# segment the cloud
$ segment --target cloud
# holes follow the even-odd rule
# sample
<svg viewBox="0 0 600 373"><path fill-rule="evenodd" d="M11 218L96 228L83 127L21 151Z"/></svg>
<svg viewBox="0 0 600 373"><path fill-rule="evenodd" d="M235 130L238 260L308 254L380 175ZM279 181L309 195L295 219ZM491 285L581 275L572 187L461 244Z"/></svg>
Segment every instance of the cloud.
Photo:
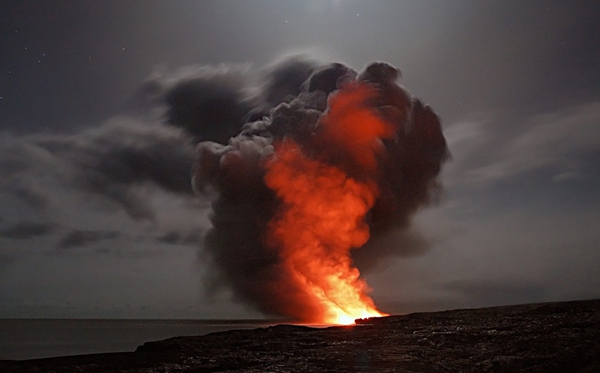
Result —
<svg viewBox="0 0 600 373"><path fill-rule="evenodd" d="M120 118L116 117L97 128L88 129L74 135L64 136L48 136L35 138L34 144L59 157L66 162L77 166L79 185L88 186L91 190L104 188L104 184L123 184L128 185L145 182L152 182L166 190L176 193L191 192L189 178L191 163L193 158L192 145L180 132L158 123L145 123L132 118Z"/></svg>
<svg viewBox="0 0 600 373"><path fill-rule="evenodd" d="M486 306L540 302L548 298L549 292L548 285L542 285L525 279L515 280L505 279L499 280L481 279L475 280L461 280L449 281L439 285L442 291L453 293L457 298L456 303Z"/></svg>
<svg viewBox="0 0 600 373"><path fill-rule="evenodd" d="M596 268L600 258L598 247L600 241L598 203L582 208L574 208L559 214L527 208L517 205L507 211L489 210L484 212L457 214L456 207L444 204L438 207L424 210L418 215L414 224L429 241L429 249L425 255L405 260L401 258L391 258L376 271L367 272L369 283L374 289L374 296L384 311L396 313L509 304L594 298L600 297L600 275ZM459 201L469 200L471 196L466 194ZM493 199L494 194L485 188Z"/></svg>
<svg viewBox="0 0 600 373"><path fill-rule="evenodd" d="M188 245L195 244L197 245L201 243L203 238L203 231L192 232L190 233L186 233L175 231L171 231L156 238L156 242L163 243L171 245Z"/></svg>
<svg viewBox="0 0 600 373"><path fill-rule="evenodd" d="M303 85L319 65L316 60L312 59L308 54L300 54L298 55L286 56L266 67L261 71L264 76L261 96L266 103L269 109L274 107L283 102L289 102L299 95L302 90Z"/></svg>
<svg viewBox="0 0 600 373"><path fill-rule="evenodd" d="M215 66L189 66L173 72L158 70L146 79L144 84L145 90L156 98L160 102L164 102L167 106L166 118L168 123L184 129L198 141L211 141L226 143L228 139L237 133L243 124L246 116L253 106L250 88L250 84L252 77L249 65L222 64Z"/></svg>
<svg viewBox="0 0 600 373"><path fill-rule="evenodd" d="M21 240L27 239L35 237L39 237L48 235L53 232L57 227L53 224L41 223L25 221L22 221L0 231L0 237L5 238Z"/></svg>
<svg viewBox="0 0 600 373"><path fill-rule="evenodd" d="M5 157L4 167L0 167L1 177L7 181L0 189L0 193L16 197L39 211L59 202L53 200L57 194L49 188L71 189L105 198L120 206L134 219L153 219L155 214L150 204L151 188L157 188L173 194L192 197L190 174L194 157L193 146L181 131L155 122L146 123L132 118L117 117L96 128L88 128L74 134L37 134L19 137L8 135L0 144L0 154Z"/></svg>
<svg viewBox="0 0 600 373"><path fill-rule="evenodd" d="M304 90L309 77L317 71L321 71L314 78L308 91L329 87L327 93L335 88L337 73L325 65L319 63L308 54L302 53L284 56L266 67L253 70L250 64L229 64L190 66L173 71L159 69L149 76L144 83L145 90L156 99L157 103L165 105L167 123L183 129L194 138L195 142L210 141L226 145L230 138L235 137L245 123L256 121L268 116L271 110L283 102L290 102ZM351 70L340 64L335 64L343 74Z"/></svg>
<svg viewBox="0 0 600 373"><path fill-rule="evenodd" d="M16 259L13 255L3 254L5 253L0 253L0 270L1 270L7 267L15 261Z"/></svg>
<svg viewBox="0 0 600 373"><path fill-rule="evenodd" d="M600 100L548 113L534 115L523 121L521 126L511 126L509 130L503 127L501 113L496 114L485 119L476 118L451 125L445 132L455 161L448 169L449 178L453 180L475 183L490 183L525 174L538 170L550 170L558 181L576 177L589 158L600 149L600 104Z"/></svg>
<svg viewBox="0 0 600 373"><path fill-rule="evenodd" d="M17 182L9 187L14 195L18 198L27 203L33 208L40 210L42 210L48 206L49 202L49 197L44 191L40 190L39 186L33 185L27 185L23 183L19 183Z"/></svg>
<svg viewBox="0 0 600 373"><path fill-rule="evenodd" d="M116 238L119 234L119 232L111 231L91 231L73 230L70 232L61 239L57 245L57 250L64 250L74 248L82 247L103 240Z"/></svg>
<svg viewBox="0 0 600 373"><path fill-rule="evenodd" d="M12 269L33 261L112 260L131 264L147 258L160 258L165 256L166 245L154 239L173 231L179 234L178 248L196 251L209 223L204 216L207 202L193 195L191 184L192 165L195 158L193 139L182 130L156 120L122 116L116 116L97 126L83 128L77 132L69 133L40 132L26 135L15 135L5 132L0 137L0 251L3 268Z"/></svg>

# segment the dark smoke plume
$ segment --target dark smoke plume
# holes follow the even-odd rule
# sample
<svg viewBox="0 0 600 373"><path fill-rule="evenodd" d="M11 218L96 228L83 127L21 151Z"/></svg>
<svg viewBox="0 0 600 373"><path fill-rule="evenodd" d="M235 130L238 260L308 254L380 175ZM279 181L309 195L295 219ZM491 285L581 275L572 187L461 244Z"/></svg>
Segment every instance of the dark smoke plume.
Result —
<svg viewBox="0 0 600 373"><path fill-rule="evenodd" d="M129 216L136 220L145 219L154 220L154 212L148 200L136 187L146 184L152 184L165 191L182 196L194 196L190 183L190 170L194 161L193 147L178 130L159 123L146 123L142 126L136 121L124 118L106 123L100 127L83 131L73 135L55 135L39 136L20 146L38 149L52 155L52 159L64 165L62 179L79 189L92 194L102 195L122 206Z"/></svg>
<svg viewBox="0 0 600 373"><path fill-rule="evenodd" d="M367 217L372 239L363 247L352 251L354 263L361 270L372 268L379 260L392 255L413 255L427 246L422 237L409 228L411 216L420 208L434 201L440 189L437 177L448 152L439 119L432 109L399 85L400 70L383 62L371 63L360 73L340 63L320 65L297 57L271 68L259 89L249 101L240 95L241 87L226 85L213 96L205 80L189 79L169 87L164 96L169 104L169 121L190 131L196 138L209 141L200 142L197 147L198 159L193 172L193 184L196 192L212 194L212 226L205 239L202 252L211 263L209 290L214 291L222 287L230 287L237 298L255 306L265 313L294 317L303 314L302 290L289 286L278 252L267 244L267 228L280 205L275 193L264 184L265 164L272 156L278 144L287 139L293 140L309 156L343 170L355 180L375 180L379 193ZM330 141L333 137L322 130L322 121L331 110L332 98L342 91L364 86L377 93L364 101L349 104L366 105L392 126L394 134L380 140L381 150L373 161L375 166L367 175L364 167L357 167L352 154L344 145L345 139ZM345 108L341 107L335 112L343 117ZM237 136L226 139L235 129Z"/></svg>
<svg viewBox="0 0 600 373"><path fill-rule="evenodd" d="M248 112L257 105L249 93L244 90L248 85L247 70L246 66L232 65L221 65L216 67L208 66L202 66L195 68L187 68L172 76L159 72L155 73L145 81L145 91L152 96L160 97L168 104L168 110L166 114L168 123L183 128L195 138L196 142L209 140L225 143L231 137L236 135L243 124Z"/></svg>

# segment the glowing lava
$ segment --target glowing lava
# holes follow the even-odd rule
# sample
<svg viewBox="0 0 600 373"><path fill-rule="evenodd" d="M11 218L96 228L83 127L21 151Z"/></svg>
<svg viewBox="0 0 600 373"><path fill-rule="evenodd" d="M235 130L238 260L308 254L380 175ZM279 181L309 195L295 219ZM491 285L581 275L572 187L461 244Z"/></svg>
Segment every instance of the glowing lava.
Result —
<svg viewBox="0 0 600 373"><path fill-rule="evenodd" d="M270 223L267 235L268 244L277 250L285 270L304 293L303 297L312 303L318 314L301 316L308 321L333 324L353 324L355 319L385 315L375 308L374 302L367 294L370 290L365 281L359 277L360 273L352 264L350 249L363 246L369 238L369 227L365 220L367 214L374 204L378 194L377 184L372 180L376 165L376 158L382 137L388 137L395 131L363 102L375 96L375 91L367 85L354 85L342 90L329 100L330 111L321 119L322 136L334 145L335 150L348 155L353 169L361 169L362 179L352 178L342 168L306 155L305 151L293 140L287 139L275 146L275 154L266 166L265 184L276 192L281 204L278 214Z"/></svg>

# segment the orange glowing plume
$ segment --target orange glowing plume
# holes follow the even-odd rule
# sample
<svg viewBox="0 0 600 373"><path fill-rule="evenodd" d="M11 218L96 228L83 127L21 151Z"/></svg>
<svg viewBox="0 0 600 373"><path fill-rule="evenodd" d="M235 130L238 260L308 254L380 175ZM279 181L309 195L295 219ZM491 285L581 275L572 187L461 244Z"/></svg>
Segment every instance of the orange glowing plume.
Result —
<svg viewBox="0 0 600 373"><path fill-rule="evenodd" d="M367 294L370 290L351 261L350 250L364 245L369 238L369 228L364 218L374 204L378 194L378 188L373 180L376 169L376 159L381 146L381 139L391 137L395 132L393 126L381 118L374 109L365 104L366 100L373 99L378 92L365 83L348 85L329 99L329 110L321 119L319 129L335 150L347 154L354 169L361 169L361 179L350 177L342 168L307 155L295 141L288 139L276 145L275 153L266 166L265 182L268 187L275 191L282 204L278 214L270 223L267 234L270 246L277 247L283 265L296 283L308 296L321 312L315 315L304 315L306 319L317 323L352 324L355 319L386 315L376 309L374 302Z"/></svg>

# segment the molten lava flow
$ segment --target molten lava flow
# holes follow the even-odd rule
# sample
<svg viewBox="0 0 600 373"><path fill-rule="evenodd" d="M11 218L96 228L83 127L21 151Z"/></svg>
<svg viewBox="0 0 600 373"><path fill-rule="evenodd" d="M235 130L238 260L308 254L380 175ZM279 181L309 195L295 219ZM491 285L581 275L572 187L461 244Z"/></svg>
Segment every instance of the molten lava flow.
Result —
<svg viewBox="0 0 600 373"><path fill-rule="evenodd" d="M369 238L369 228L364 218L374 204L378 194L378 188L374 180L378 154L381 150L381 138L390 138L395 132L393 126L382 119L366 102L376 97L376 92L371 86L364 84L353 84L342 89L329 99L329 110L320 120L321 141L331 144L334 152L344 154L348 157L336 163L345 164L355 171L360 169L361 180L349 176L342 168L307 156L297 143L288 139L276 145L275 154L266 166L265 182L268 187L275 191L282 205L278 215L271 222L267 233L270 246L277 249L286 272L290 274L297 287L315 304L314 309L321 310L319 315L299 315L305 320L322 323L351 324L355 319L384 315L376 309L372 299L367 295L369 289L365 281L359 278L360 272L352 265L350 250L364 245ZM322 158L327 159L329 155L325 152Z"/></svg>
<svg viewBox="0 0 600 373"><path fill-rule="evenodd" d="M364 280L359 279L359 269L353 268L349 254L350 248L362 246L369 239L369 228L364 221L365 215L373 205L377 194L376 184L360 182L350 178L338 168L307 158L293 141L286 141L277 148L276 155L269 164L265 180L268 186L277 192L284 205L278 219L272 222L269 236L280 249L280 254L288 273L292 273L296 282L320 305L322 315L304 315L305 319L323 323L352 324L355 319L382 315L376 308L371 298L366 295L369 290Z"/></svg>

